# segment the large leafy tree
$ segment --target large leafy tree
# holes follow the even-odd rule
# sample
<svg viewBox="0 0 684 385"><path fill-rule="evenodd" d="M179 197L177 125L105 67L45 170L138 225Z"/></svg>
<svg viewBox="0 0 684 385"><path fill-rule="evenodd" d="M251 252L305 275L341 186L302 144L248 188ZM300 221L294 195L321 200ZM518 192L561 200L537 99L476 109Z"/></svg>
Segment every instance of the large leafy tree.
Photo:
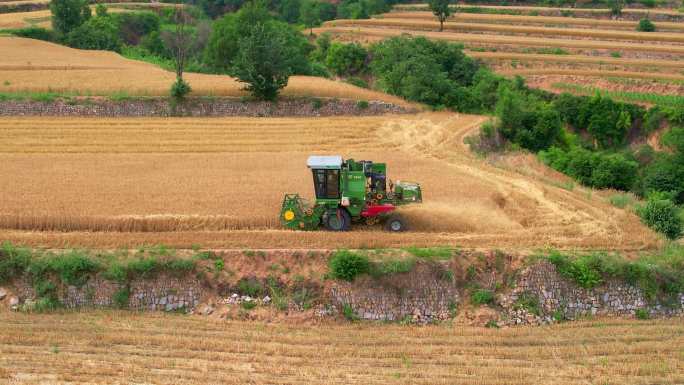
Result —
<svg viewBox="0 0 684 385"><path fill-rule="evenodd" d="M248 84L245 88L256 98L262 100L274 100L281 89L285 87L292 72L287 53L286 42L282 35L265 23L257 23L249 33L238 41L238 53L233 66L233 72L240 81Z"/></svg>
<svg viewBox="0 0 684 385"><path fill-rule="evenodd" d="M443 24L446 19L451 15L451 11L449 7L451 0L430 0L429 5L430 9L433 13L438 19L440 23L440 32L443 31Z"/></svg>
<svg viewBox="0 0 684 385"><path fill-rule="evenodd" d="M52 27L58 32L65 35L77 28L87 21L91 16L91 11L86 0L52 0L50 3L50 8L52 15Z"/></svg>

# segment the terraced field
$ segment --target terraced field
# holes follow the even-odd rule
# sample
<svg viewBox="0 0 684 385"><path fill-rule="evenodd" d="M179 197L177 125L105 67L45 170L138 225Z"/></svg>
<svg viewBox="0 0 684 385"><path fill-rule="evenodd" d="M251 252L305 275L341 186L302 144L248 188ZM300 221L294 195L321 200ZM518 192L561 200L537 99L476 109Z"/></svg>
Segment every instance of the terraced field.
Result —
<svg viewBox="0 0 684 385"><path fill-rule="evenodd" d="M657 9L651 15L669 15L672 21L655 21L657 32L646 33L635 31L637 21L629 19L615 20L603 17L604 10L573 9L586 14L581 17L552 15L562 9L539 7L477 7L486 10L498 10L517 14L456 13L445 22L443 32L437 32L439 24L431 12L420 11L422 5L396 5L394 11L366 20L336 20L325 23L316 33L329 32L341 40L366 43L406 33L436 39L464 43L468 54L483 61L501 74L525 76L533 86L561 92L552 84L565 83L588 86L600 79L627 79L630 84L612 84L606 89L612 91L643 93L647 89L649 93L665 95L684 94L684 24L678 19L680 14L676 11ZM629 9L624 13L643 14L641 9ZM649 99L637 100L649 105Z"/></svg>
<svg viewBox="0 0 684 385"><path fill-rule="evenodd" d="M175 79L175 74L148 63L125 59L114 52L102 51L84 51L37 40L12 37L0 37L0 49L5 55L0 56L0 93L50 92L86 96L97 96L117 94L127 96L143 95L147 96L168 95L169 88ZM379 100L405 106L414 106L402 99L385 94L318 77L293 76L284 91L284 95L304 97L310 96L367 100ZM225 76L188 73L185 79L191 84L194 94L206 96L244 96L243 85L231 77Z"/></svg>
<svg viewBox="0 0 684 385"><path fill-rule="evenodd" d="M443 384L466 383L509 385L525 383L553 383L558 385L601 384L680 384L684 382L684 326L680 320L657 321L609 320L581 321L545 327L515 328L498 330L449 325L414 327L386 324L333 324L303 325L246 321L216 321L197 316L99 311L95 312L43 315L0 312L0 382L11 384L88 384L111 383L114 378L123 383L176 384L234 384L257 383L280 384Z"/></svg>

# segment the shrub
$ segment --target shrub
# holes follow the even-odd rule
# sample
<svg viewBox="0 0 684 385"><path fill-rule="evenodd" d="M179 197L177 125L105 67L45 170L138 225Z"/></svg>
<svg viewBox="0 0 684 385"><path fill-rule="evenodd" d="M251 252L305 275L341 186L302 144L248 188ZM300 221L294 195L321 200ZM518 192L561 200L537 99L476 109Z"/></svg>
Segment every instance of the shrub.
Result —
<svg viewBox="0 0 684 385"><path fill-rule="evenodd" d="M680 237L682 230L682 219L679 215L679 210L675 204L669 199L664 199L660 196L656 196L648 199L647 203L642 207L637 207L637 213L641 218L642 222L654 230L663 234L670 239L676 239Z"/></svg>
<svg viewBox="0 0 684 385"><path fill-rule="evenodd" d="M142 36L146 35L152 32L158 32L160 28L160 21L159 16L152 12L146 11L142 12L127 12L119 13L109 16L112 18L118 29L120 38L128 45L134 45L138 44Z"/></svg>
<svg viewBox="0 0 684 385"><path fill-rule="evenodd" d="M47 41L53 41L57 40L54 32L40 27L33 26L24 28L12 30L11 33L16 36L35 39Z"/></svg>
<svg viewBox="0 0 684 385"><path fill-rule="evenodd" d="M342 312L344 317L349 321L355 321L359 320L359 318L354 311L350 304L344 304L343 307Z"/></svg>
<svg viewBox="0 0 684 385"><path fill-rule="evenodd" d="M257 304L256 302L252 301L245 301L241 303L241 307L246 310L248 310L248 311L253 309L256 308Z"/></svg>
<svg viewBox="0 0 684 385"><path fill-rule="evenodd" d="M526 292L522 292L513 305L513 309L518 310L524 310L531 314L539 316L541 315L541 311L539 307L539 300L537 296L532 293Z"/></svg>
<svg viewBox="0 0 684 385"><path fill-rule="evenodd" d="M52 25L55 31L62 34L67 34L69 33L83 24L91 17L91 12L87 0L51 0L49 6L52 16Z"/></svg>
<svg viewBox="0 0 684 385"><path fill-rule="evenodd" d="M118 290L113 294L112 301L113 305L117 308L122 309L127 308L129 304L130 290L127 286Z"/></svg>
<svg viewBox="0 0 684 385"><path fill-rule="evenodd" d="M335 42L333 42L327 51L325 62L326 66L334 73L339 76L348 76L357 74L363 71L365 67L366 58L368 54L364 47L357 43L346 44Z"/></svg>
<svg viewBox="0 0 684 385"><path fill-rule="evenodd" d="M364 110L368 108L369 108L369 102L365 100L358 100L356 104L357 108L362 109L360 110Z"/></svg>
<svg viewBox="0 0 684 385"><path fill-rule="evenodd" d="M494 294L491 290L479 289L471 293L471 303L478 306L481 305L488 305L493 303L494 299Z"/></svg>
<svg viewBox="0 0 684 385"><path fill-rule="evenodd" d="M244 278L239 281L237 286L239 292L245 295L252 297L257 297L261 295L264 291L264 287L260 282L255 279L250 279Z"/></svg>
<svg viewBox="0 0 684 385"><path fill-rule="evenodd" d="M191 92L191 87L182 77L177 77L176 81L175 81L171 87L170 92L170 96L177 100L184 99L186 95Z"/></svg>
<svg viewBox="0 0 684 385"><path fill-rule="evenodd" d="M647 309L639 308L640 309L636 309L635 314L637 319L644 320L646 320L650 318L650 315Z"/></svg>
<svg viewBox="0 0 684 385"><path fill-rule="evenodd" d="M0 248L0 283L4 283L14 277L16 277L23 273L28 267L31 261L31 252L29 249L25 249L14 247L10 242L3 242Z"/></svg>
<svg viewBox="0 0 684 385"><path fill-rule="evenodd" d="M119 33L116 24L108 17L96 17L89 20L69 33L66 38L67 45L75 48L97 50L108 50L120 52L122 47L122 43L119 37Z"/></svg>
<svg viewBox="0 0 684 385"><path fill-rule="evenodd" d="M636 28L637 31L644 32L652 32L656 30L655 26L650 20L646 18L642 18L639 22Z"/></svg>
<svg viewBox="0 0 684 385"><path fill-rule="evenodd" d="M48 261L48 269L58 274L63 282L68 285L81 286L87 282L90 274L98 271L100 267L99 264L83 253L75 251L71 251L72 252L55 256Z"/></svg>
<svg viewBox="0 0 684 385"><path fill-rule="evenodd" d="M334 252L329 262L330 277L336 279L341 279L349 281L353 281L356 276L370 272L370 264L367 257L347 250L342 250Z"/></svg>

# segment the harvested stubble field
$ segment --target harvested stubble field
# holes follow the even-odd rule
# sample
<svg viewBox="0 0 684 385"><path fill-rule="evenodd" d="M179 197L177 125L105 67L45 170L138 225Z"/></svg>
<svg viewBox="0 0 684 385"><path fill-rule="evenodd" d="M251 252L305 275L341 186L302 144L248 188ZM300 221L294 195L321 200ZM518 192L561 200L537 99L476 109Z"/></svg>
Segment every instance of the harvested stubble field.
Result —
<svg viewBox="0 0 684 385"><path fill-rule="evenodd" d="M641 224L635 215L611 206L602 198L578 187L570 191L554 186L553 178L529 178L517 172L493 167L469 154L463 142L464 135L473 134L486 118L448 113L425 113L416 115L326 118L181 118L171 119L7 118L0 121L0 173L13 182L0 186L0 238L20 243L49 246L117 247L161 243L184 248L196 243L207 247L296 248L319 247L378 247L453 244L468 246L609 248L633 250L658 246L658 238ZM401 234L379 233L380 229L361 227L346 235L321 231L304 233L279 230L277 217L284 192L300 192L308 197L312 195L311 176L304 163L309 154L338 154L348 157L388 162L391 177L422 182L426 203L404 211L413 225L413 231Z"/></svg>
<svg viewBox="0 0 684 385"><path fill-rule="evenodd" d="M175 79L175 74L148 63L126 59L113 52L105 51L84 51L37 40L13 37L0 37L0 52L4 52L0 59L0 93L50 92L94 96L118 94L129 96L143 95L148 96L168 95L170 86ZM337 98L364 100L379 100L403 106L414 106L400 98L347 84L318 77L293 76L283 94L287 96ZM185 78L192 86L193 94L200 95L227 96L240 97L248 94L241 89L245 86L229 76L186 73Z"/></svg>
<svg viewBox="0 0 684 385"><path fill-rule="evenodd" d="M663 33L657 32L647 33L632 31L621 31L597 29L577 28L563 28L517 25L505 25L493 23L457 22L450 21L444 24L444 30L449 31L478 32L486 32L501 33L509 35L540 36L562 36L567 38L590 39L597 39L615 41L650 41L668 43L684 43L684 33ZM415 30L437 30L440 22L433 20L429 20L390 18L378 18L376 19L340 20L329 21L324 25L337 26L360 26L393 28Z"/></svg>
<svg viewBox="0 0 684 385"><path fill-rule="evenodd" d="M43 315L0 312L0 384L91 384L116 382L158 384L312 384L443 384L466 383L506 385L511 384L680 384L684 382L684 325L681 320L653 321L604 320L584 321L534 328L489 329L449 325L412 327L396 325L324 323L317 326L246 321L214 321L203 317L142 313L98 311L90 312Z"/></svg>
<svg viewBox="0 0 684 385"><path fill-rule="evenodd" d="M542 38L537 37L515 36L445 32L420 31L400 28L346 27L332 26L332 22L322 28L314 28L314 33L329 32L334 35L345 35L350 38L384 38L408 34L416 36L422 36L432 39L466 43L479 43L493 45L509 45L525 47L551 47L608 50L617 50L665 53L675 55L684 55L684 45L671 45L594 40L564 39Z"/></svg>
<svg viewBox="0 0 684 385"><path fill-rule="evenodd" d="M460 3L457 7L475 7L485 9L493 9L514 11L535 12L543 12L554 11L556 12L567 11L571 12L576 11L598 14L610 15L610 9L604 8L568 8L537 6L524 6L494 5L466 4ZM622 14L655 15L665 15L680 16L683 14L677 10L660 8L653 9L633 8L622 8ZM428 3L414 3L412 4L396 4L394 8L400 10L404 9L408 10L429 9Z"/></svg>
<svg viewBox="0 0 684 385"><path fill-rule="evenodd" d="M493 24L507 24L526 25L530 24L535 25L539 24L549 26L575 26L591 28L601 28L611 30L619 30L621 29L633 31L637 28L638 22L633 21L587 18L543 16L512 15L496 14L457 13L447 18L447 25L452 22L483 22ZM428 21L434 21L435 17L432 12L416 11L395 11L379 15L378 18L387 19L408 19ZM670 22L656 22L658 30L673 31L684 31L684 26L682 23Z"/></svg>

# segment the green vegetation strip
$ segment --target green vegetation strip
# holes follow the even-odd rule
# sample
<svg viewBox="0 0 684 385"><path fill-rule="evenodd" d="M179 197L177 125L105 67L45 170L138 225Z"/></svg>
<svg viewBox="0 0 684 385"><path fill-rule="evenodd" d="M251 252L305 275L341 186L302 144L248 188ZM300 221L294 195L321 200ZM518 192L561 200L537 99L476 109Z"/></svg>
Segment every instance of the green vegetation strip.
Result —
<svg viewBox="0 0 684 385"><path fill-rule="evenodd" d="M672 244L658 254L644 255L635 260L628 260L618 254L600 253L591 253L572 256L555 251L546 256L540 257L554 264L560 275L573 281L580 286L587 289L591 289L600 285L611 279L623 281L641 289L648 300L652 301L659 300L662 304L676 307L681 305L678 297L684 290L684 246Z"/></svg>
<svg viewBox="0 0 684 385"><path fill-rule="evenodd" d="M129 282L135 279L153 277L161 273L183 276L194 271L198 260L211 258L209 252L198 252L187 258L176 257L174 250L161 246L139 249L131 257L127 250L119 253L92 253L81 250L73 250L61 252L46 252L18 247L6 242L0 248L0 285L16 278L27 277L35 289L37 300L33 310L38 311L52 310L61 307L57 293L58 284L82 287L93 275L100 274L104 279L124 285L122 289L115 293L113 301L116 306L123 307L128 302Z"/></svg>
<svg viewBox="0 0 684 385"><path fill-rule="evenodd" d="M663 105L672 106L684 106L684 96L678 95L665 95L659 94L624 91L609 91L598 88L569 83L558 82L552 84L552 87L556 89L578 93L585 95L592 95L598 93L604 97L610 97L630 102L638 102Z"/></svg>

